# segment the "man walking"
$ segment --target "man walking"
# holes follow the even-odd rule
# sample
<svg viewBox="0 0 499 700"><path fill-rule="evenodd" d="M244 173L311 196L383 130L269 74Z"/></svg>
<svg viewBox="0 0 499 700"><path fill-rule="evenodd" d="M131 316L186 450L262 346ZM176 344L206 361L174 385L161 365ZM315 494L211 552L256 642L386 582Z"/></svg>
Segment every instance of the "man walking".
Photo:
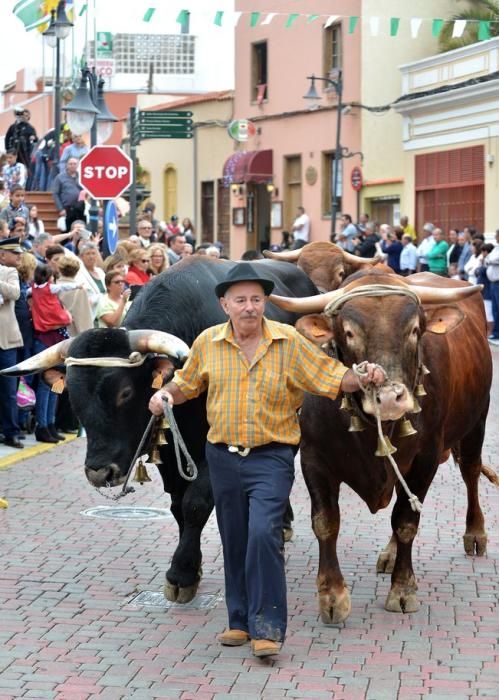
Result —
<svg viewBox="0 0 499 700"><path fill-rule="evenodd" d="M70 157L66 162L66 167L64 172L59 173L53 182L52 191L55 204L59 211L59 216L66 216L66 231L70 230L72 222L76 220L85 220L84 211L84 201L80 201L80 195L82 188L79 182L77 170L78 166L78 159L74 157Z"/></svg>
<svg viewBox="0 0 499 700"><path fill-rule="evenodd" d="M294 456L300 437L297 413L306 391L335 399L340 390L355 391L360 388L360 381L351 370L319 350L290 326L264 319L265 301L275 285L271 280L261 277L248 262L240 262L232 268L225 281L216 286L215 291L229 322L207 329L195 340L185 367L176 373L173 380L151 398L149 408L156 415L163 414L163 401L178 405L207 391L207 416L209 427L206 451L219 528L223 544L226 596L230 627L219 638L223 645L238 646L251 640L253 654L258 657L278 654L285 635L287 623L286 585L282 541L282 521L294 478ZM368 373L362 384L384 382L383 372L376 365L368 364Z"/></svg>
<svg viewBox="0 0 499 700"><path fill-rule="evenodd" d="M310 217L307 215L303 206L299 206L297 209L297 216L294 221L292 226L292 230L294 241L292 248L297 249L302 247L309 242L310 230Z"/></svg>

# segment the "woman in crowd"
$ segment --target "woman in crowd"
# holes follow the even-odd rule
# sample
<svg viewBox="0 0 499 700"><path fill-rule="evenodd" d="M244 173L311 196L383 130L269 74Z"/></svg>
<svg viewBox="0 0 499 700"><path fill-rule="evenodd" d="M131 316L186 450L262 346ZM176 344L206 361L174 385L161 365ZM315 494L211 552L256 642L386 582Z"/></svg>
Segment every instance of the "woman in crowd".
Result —
<svg viewBox="0 0 499 700"><path fill-rule="evenodd" d="M125 289L125 278L120 272L116 271L106 272L105 281L107 293L100 300L96 312L96 320L98 327L120 327L131 303L130 298L131 289Z"/></svg>
<svg viewBox="0 0 499 700"><path fill-rule="evenodd" d="M29 209L29 218L27 224L27 233L29 238L36 239L40 234L45 232L44 223L38 216L38 211L36 205L32 205Z"/></svg>
<svg viewBox="0 0 499 700"><path fill-rule="evenodd" d="M169 260L167 255L165 246L161 244L153 244L149 250L150 260L149 271L152 276L156 276L166 270L169 266Z"/></svg>
<svg viewBox="0 0 499 700"><path fill-rule="evenodd" d="M193 225L190 219L187 217L182 220L182 231L186 239L186 242L191 244L193 247L195 244L195 230Z"/></svg>
<svg viewBox="0 0 499 700"><path fill-rule="evenodd" d="M149 266L150 260L148 251L141 249L135 249L129 255L129 268L126 277L126 282L131 286L141 286L150 281L151 277L147 271Z"/></svg>
<svg viewBox="0 0 499 700"><path fill-rule="evenodd" d="M484 302L487 326L487 335L491 336L494 329L494 319L492 305L492 300L491 283L487 276L487 269L485 265L485 260L495 246L489 242L482 245L480 256L480 265L475 269L475 273L477 284L483 285L482 294Z"/></svg>
<svg viewBox="0 0 499 700"><path fill-rule="evenodd" d="M59 273L59 264L65 257L65 250L63 246L59 244L49 246L46 250L45 256L48 264L49 264L53 271L56 278L58 277Z"/></svg>
<svg viewBox="0 0 499 700"><path fill-rule="evenodd" d="M72 321L68 327L68 331L69 337L74 337L80 333L93 327L93 322L89 299L86 290L80 287L73 289L68 289L60 293L59 297L63 305L71 313ZM58 272L59 274L58 283L63 284L70 283L74 283L77 275L81 266L80 262L76 257L70 256L64 256L58 265Z"/></svg>
<svg viewBox="0 0 499 700"><path fill-rule="evenodd" d="M471 241L472 250L472 254L468 261L465 264L464 269L468 282L473 285L477 284L476 270L483 264L483 259L481 253L483 245L482 240L476 238Z"/></svg>
<svg viewBox="0 0 499 700"><path fill-rule="evenodd" d="M98 263L101 258L95 243L87 242L80 247L80 259L82 264L75 280L82 284L88 295L93 318L95 317L95 313L100 297L106 292L104 280L105 274L102 268L98 267Z"/></svg>
<svg viewBox="0 0 499 700"><path fill-rule="evenodd" d="M33 354L33 346L34 340L31 308L28 302L34 277L34 272L37 265L37 261L31 253L26 252L21 255L21 261L18 270L20 285L20 296L15 302L15 314L21 333L23 341L23 346L17 349L17 362L19 363L30 358ZM19 410L18 417L18 423L22 430L26 430L27 422L27 414L24 410ZM29 375L24 378L25 383L31 385L34 376Z"/></svg>
<svg viewBox="0 0 499 700"><path fill-rule="evenodd" d="M53 272L49 265L39 264L34 271L34 282L31 288L32 296L32 312L34 331L34 353L39 353L65 339L69 337L67 327L72 321L71 315L62 305L58 297L61 292L79 287L76 283L55 284ZM35 437L38 442L55 443L65 438L58 433L55 427L55 418L57 403L57 394L53 392L40 376L36 393L36 420Z"/></svg>
<svg viewBox="0 0 499 700"><path fill-rule="evenodd" d="M128 271L128 254L125 258L121 254L115 253L107 257L104 261L103 268L105 273L113 271L118 271L125 277Z"/></svg>

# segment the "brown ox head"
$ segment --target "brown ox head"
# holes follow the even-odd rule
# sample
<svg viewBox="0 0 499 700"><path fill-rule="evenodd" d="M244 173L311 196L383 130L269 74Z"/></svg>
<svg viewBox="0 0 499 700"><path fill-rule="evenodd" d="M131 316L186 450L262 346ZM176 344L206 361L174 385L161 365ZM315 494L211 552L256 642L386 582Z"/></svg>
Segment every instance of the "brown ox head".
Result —
<svg viewBox="0 0 499 700"><path fill-rule="evenodd" d="M388 381L377 392L375 407L373 396L366 394L361 397L364 413L374 415L377 409L383 422L396 420L415 410L414 387L420 380L420 344L423 333L445 334L457 327L465 317L457 302L479 291L481 287L449 280L445 281L446 286L431 287L412 284L395 275L372 271L347 284L344 288L322 295L294 300L270 295L273 303L296 313L311 312L297 321L297 329L310 340L321 347L334 341L340 361L350 367L365 360L379 364L387 371ZM425 310L422 304L431 304Z"/></svg>
<svg viewBox="0 0 499 700"><path fill-rule="evenodd" d="M269 251L264 251L264 256L268 258L296 263L309 277L321 292L325 292L337 289L342 283L346 277L367 267L372 267L379 262L379 258L361 258L345 251L335 244L328 242L312 242L296 250L276 253Z"/></svg>

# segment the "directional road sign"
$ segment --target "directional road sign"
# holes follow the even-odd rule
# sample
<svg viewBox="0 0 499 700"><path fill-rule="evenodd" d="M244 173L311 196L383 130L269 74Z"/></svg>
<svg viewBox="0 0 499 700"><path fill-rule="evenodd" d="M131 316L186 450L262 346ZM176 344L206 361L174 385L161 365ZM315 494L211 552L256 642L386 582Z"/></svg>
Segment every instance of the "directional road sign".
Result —
<svg viewBox="0 0 499 700"><path fill-rule="evenodd" d="M109 200L106 205L104 216L104 238L103 242L104 250L108 256L115 253L119 239L118 230L118 219L117 210L113 200Z"/></svg>

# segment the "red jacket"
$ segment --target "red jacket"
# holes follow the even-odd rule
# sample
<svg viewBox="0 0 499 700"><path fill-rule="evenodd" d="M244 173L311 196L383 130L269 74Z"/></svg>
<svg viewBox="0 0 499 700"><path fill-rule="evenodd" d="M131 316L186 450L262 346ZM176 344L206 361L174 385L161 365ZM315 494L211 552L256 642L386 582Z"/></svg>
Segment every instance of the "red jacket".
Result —
<svg viewBox="0 0 499 700"><path fill-rule="evenodd" d="M131 265L126 276L126 281L130 286L139 285L143 285L150 281L151 277L147 272L141 270L133 265Z"/></svg>
<svg viewBox="0 0 499 700"><path fill-rule="evenodd" d="M63 307L57 295L51 292L49 283L39 287L32 285L32 315L34 330L40 332L44 332L57 329L69 325L72 320L71 314Z"/></svg>

